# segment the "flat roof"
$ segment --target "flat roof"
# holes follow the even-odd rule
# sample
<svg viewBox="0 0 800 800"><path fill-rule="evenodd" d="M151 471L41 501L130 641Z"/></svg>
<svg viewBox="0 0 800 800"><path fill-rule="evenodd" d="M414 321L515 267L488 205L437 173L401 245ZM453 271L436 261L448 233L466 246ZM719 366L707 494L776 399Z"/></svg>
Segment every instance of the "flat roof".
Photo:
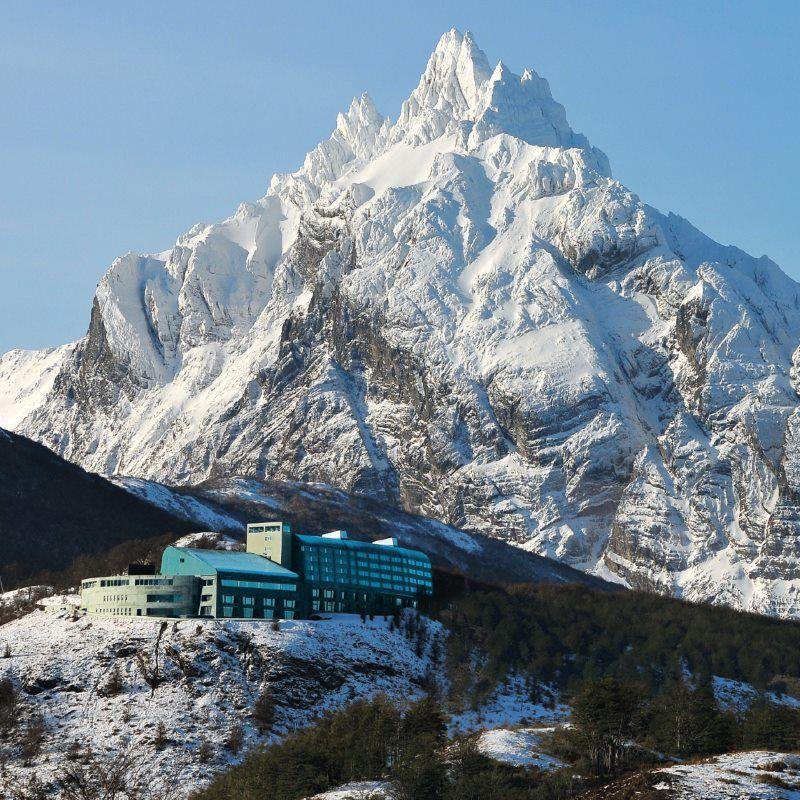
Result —
<svg viewBox="0 0 800 800"><path fill-rule="evenodd" d="M345 539L327 538L302 534L295 534L297 540L301 543L347 549L361 550L365 549L390 555L395 554L410 558L421 559L430 562L429 557L422 551L391 545L382 545L371 542L352 539Z"/></svg>
<svg viewBox="0 0 800 800"><path fill-rule="evenodd" d="M299 579L299 575L269 559L253 553L238 551L212 550L196 548L171 547L176 551L184 551L216 571L225 572L256 573L265 573L278 577Z"/></svg>

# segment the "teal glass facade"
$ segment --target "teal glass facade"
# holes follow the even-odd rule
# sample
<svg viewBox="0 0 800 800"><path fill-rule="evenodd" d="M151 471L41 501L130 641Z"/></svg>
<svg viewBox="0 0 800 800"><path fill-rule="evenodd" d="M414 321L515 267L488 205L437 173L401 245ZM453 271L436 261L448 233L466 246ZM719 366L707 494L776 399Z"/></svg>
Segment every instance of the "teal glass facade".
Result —
<svg viewBox="0 0 800 800"><path fill-rule="evenodd" d="M162 557L161 573L165 575L196 575L201 584L199 605L197 615L203 617L241 618L246 619L291 619L304 615L299 584L299 575L260 556L247 553L187 548L167 547Z"/></svg>
<svg viewBox="0 0 800 800"><path fill-rule="evenodd" d="M418 598L432 594L432 570L429 558L422 552L396 546L369 543L343 538L330 538L322 536L294 535L292 545L292 566L301 575L304 600L310 612L386 613L398 608L417 605Z"/></svg>

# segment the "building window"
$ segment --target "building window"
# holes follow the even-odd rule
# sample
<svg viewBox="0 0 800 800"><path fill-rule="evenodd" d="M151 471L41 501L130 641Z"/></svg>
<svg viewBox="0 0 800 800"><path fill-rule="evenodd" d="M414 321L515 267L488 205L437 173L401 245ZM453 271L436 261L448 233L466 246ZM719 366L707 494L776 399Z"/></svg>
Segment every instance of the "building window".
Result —
<svg viewBox="0 0 800 800"><path fill-rule="evenodd" d="M224 606L223 607L223 616L226 617L232 617L233 615L233 607L228 605Z"/></svg>
<svg viewBox="0 0 800 800"><path fill-rule="evenodd" d="M156 595L148 594L147 597L147 603L172 603L176 602L176 596L173 594Z"/></svg>
<svg viewBox="0 0 800 800"><path fill-rule="evenodd" d="M219 585L228 588L258 589L276 591L296 591L296 584L290 583L284 583L250 580L246 580L222 579Z"/></svg>
<svg viewBox="0 0 800 800"><path fill-rule="evenodd" d="M246 618L252 618L253 616L253 611L254 611L252 607L246 607L244 608L243 609L243 617Z"/></svg>
<svg viewBox="0 0 800 800"><path fill-rule="evenodd" d="M232 595L222 595L222 602L225 604L230 604L232 605L234 601L234 596Z"/></svg>
<svg viewBox="0 0 800 800"><path fill-rule="evenodd" d="M246 596L242 598L242 602L244 606L253 606L254 604L254 598L250 596Z"/></svg>

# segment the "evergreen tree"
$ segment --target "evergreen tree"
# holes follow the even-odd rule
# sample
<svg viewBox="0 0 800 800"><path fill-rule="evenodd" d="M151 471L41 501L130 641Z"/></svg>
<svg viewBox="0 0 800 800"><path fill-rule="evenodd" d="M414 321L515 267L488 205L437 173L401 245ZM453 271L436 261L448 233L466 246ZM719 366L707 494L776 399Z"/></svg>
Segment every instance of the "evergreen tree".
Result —
<svg viewBox="0 0 800 800"><path fill-rule="evenodd" d="M641 709L641 700L638 688L629 683L624 683L611 677L587 683L574 700L572 717L577 740L589 759L596 775L615 774L622 766L627 742L633 737L637 719Z"/></svg>
<svg viewBox="0 0 800 800"><path fill-rule="evenodd" d="M444 796L447 786L447 777L445 765L437 749L439 744L435 735L429 733L416 736L405 745L398 759L392 766L391 774L398 800L438 800Z"/></svg>

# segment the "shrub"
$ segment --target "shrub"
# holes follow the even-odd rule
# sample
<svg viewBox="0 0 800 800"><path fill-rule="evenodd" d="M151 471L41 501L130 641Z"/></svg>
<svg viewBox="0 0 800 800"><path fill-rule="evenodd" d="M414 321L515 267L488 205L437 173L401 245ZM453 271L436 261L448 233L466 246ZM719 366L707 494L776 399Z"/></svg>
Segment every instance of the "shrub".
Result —
<svg viewBox="0 0 800 800"><path fill-rule="evenodd" d="M28 765L40 754L47 730L45 720L43 715L39 713L32 716L24 730L20 742L20 753L24 763Z"/></svg>
<svg viewBox="0 0 800 800"><path fill-rule="evenodd" d="M254 720L260 732L265 733L269 731L275 719L275 703L273 695L269 687L265 687L256 700L254 706L252 714Z"/></svg>
<svg viewBox="0 0 800 800"><path fill-rule="evenodd" d="M208 740L204 738L201 738L198 745L197 756L199 763L203 764L207 764L213 759L214 751L212 746Z"/></svg>
<svg viewBox="0 0 800 800"><path fill-rule="evenodd" d="M108 675L108 676L104 685L99 693L103 696L115 696L123 692L125 687L124 683L122 679L118 665L114 664Z"/></svg>
<svg viewBox="0 0 800 800"><path fill-rule="evenodd" d="M157 724L153 739L153 746L160 751L164 749L169 742L166 728L163 720L159 720Z"/></svg>
<svg viewBox="0 0 800 800"><path fill-rule="evenodd" d="M0 733L5 733L14 728L18 717L19 695L19 691L8 677L0 679Z"/></svg>
<svg viewBox="0 0 800 800"><path fill-rule="evenodd" d="M235 756L239 754L244 744L244 731L240 723L235 723L230 729L227 735L225 743L226 748Z"/></svg>

